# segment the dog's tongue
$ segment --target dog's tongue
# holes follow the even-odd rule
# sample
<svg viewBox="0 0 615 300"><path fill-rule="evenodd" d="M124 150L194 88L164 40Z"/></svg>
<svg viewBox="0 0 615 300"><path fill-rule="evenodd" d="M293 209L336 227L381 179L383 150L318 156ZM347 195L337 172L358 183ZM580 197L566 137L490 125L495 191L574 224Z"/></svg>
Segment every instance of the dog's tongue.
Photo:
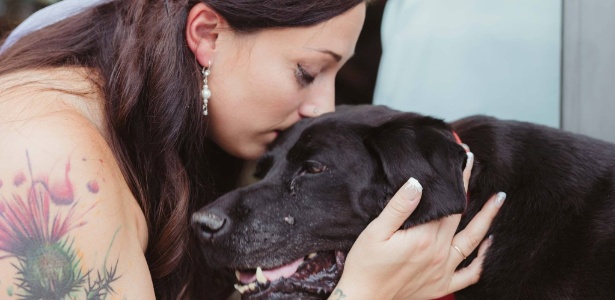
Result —
<svg viewBox="0 0 615 300"><path fill-rule="evenodd" d="M301 258L290 263L277 268L265 270L263 268L263 274L268 281L273 281L278 279L282 277L287 278L291 277L297 270L299 266L305 259ZM256 281L256 272L239 272L239 278L238 278L241 283L246 284Z"/></svg>

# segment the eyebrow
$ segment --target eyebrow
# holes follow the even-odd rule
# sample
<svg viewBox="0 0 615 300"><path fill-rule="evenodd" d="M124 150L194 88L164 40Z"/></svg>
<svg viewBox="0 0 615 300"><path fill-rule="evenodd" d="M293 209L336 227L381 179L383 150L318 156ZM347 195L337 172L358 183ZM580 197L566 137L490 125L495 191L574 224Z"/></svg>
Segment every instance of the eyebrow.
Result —
<svg viewBox="0 0 615 300"><path fill-rule="evenodd" d="M340 62L342 60L342 56L341 55L329 50L325 50L321 49L317 51L319 51L323 53L331 55L337 62Z"/></svg>
<svg viewBox="0 0 615 300"><path fill-rule="evenodd" d="M324 49L320 49L308 48L308 49L320 52L326 54L327 54L333 57L336 62L340 62L342 60L342 56L341 55L330 50Z"/></svg>

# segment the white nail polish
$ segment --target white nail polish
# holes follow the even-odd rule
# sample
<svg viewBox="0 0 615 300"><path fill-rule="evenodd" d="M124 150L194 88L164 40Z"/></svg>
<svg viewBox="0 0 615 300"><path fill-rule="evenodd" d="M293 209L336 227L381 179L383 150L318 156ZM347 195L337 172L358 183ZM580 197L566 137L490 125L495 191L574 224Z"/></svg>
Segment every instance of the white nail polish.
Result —
<svg viewBox="0 0 615 300"><path fill-rule="evenodd" d="M506 199L507 195L505 192L499 192L497 195L495 202L496 206L500 207Z"/></svg>
<svg viewBox="0 0 615 300"><path fill-rule="evenodd" d="M423 189L420 183L415 178L411 177L407 182L407 184L405 188L406 191L414 194L417 192L422 192Z"/></svg>

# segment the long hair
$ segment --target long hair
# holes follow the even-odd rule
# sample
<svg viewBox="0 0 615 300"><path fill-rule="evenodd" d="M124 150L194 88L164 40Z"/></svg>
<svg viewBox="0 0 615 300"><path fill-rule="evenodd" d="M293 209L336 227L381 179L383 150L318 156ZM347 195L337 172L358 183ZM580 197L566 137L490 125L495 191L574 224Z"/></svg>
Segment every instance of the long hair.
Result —
<svg viewBox="0 0 615 300"><path fill-rule="evenodd" d="M228 274L214 273L204 265L194 236L190 232L189 222L191 213L234 186L240 166L239 160L230 156L208 140L206 134L207 119L201 114L200 97L201 80L200 67L186 42L185 32L188 11L201 1L216 11L238 32L250 33L269 28L311 26L335 17L359 4L363 0L322 0L316 1L294 0L117 0L94 8L23 37L0 55L0 76L20 70L72 66L87 67L97 74L92 79L104 99L104 113L107 141L114 154L132 193L138 201L146 217L149 237L146 257L158 299L198 298L203 299L219 299L227 296L229 291Z"/></svg>

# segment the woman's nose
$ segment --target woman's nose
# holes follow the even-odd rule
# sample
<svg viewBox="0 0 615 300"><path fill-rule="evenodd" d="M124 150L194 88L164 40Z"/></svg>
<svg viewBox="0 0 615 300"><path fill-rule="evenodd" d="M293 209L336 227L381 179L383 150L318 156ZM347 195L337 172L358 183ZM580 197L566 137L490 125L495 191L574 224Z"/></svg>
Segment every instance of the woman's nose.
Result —
<svg viewBox="0 0 615 300"><path fill-rule="evenodd" d="M322 114L334 111L335 109L335 89L333 85L325 90L313 94L312 98L305 101L299 108L299 114L303 117L316 117Z"/></svg>
<svg viewBox="0 0 615 300"><path fill-rule="evenodd" d="M326 109L325 110L323 106L319 106L316 104L304 104L306 105L302 105L299 109L299 112L302 117L307 118L316 117L324 113L332 111L331 109Z"/></svg>

